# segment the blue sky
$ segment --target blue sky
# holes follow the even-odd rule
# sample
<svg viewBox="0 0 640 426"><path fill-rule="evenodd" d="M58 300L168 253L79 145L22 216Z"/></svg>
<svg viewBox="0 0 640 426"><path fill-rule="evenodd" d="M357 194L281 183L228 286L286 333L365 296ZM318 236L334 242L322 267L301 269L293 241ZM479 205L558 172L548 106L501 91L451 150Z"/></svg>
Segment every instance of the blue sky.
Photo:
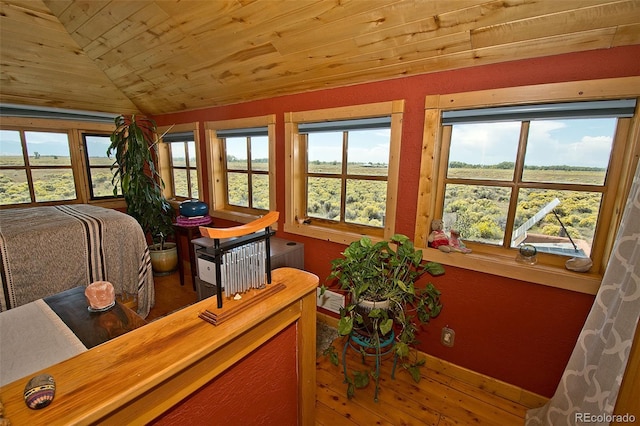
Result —
<svg viewBox="0 0 640 426"><path fill-rule="evenodd" d="M563 165L607 168L616 123L616 119L576 119L572 120L536 121L531 122L525 164L534 166ZM521 123L515 122L495 122L485 123L454 125L449 160L475 164L496 164L504 161L515 162Z"/></svg>
<svg viewBox="0 0 640 426"><path fill-rule="evenodd" d="M607 167L616 121L615 119L581 119L575 120L534 121L531 125L526 161L526 165L563 165L597 167ZM488 124L483 123L459 125L454 126L451 150L450 161L459 161L474 164L495 164L504 161L514 162L520 129L520 124L516 122L497 122ZM350 162L375 163L388 163L390 131L386 129L351 132L348 156ZM341 161L341 133L314 133L310 134L309 157L311 161ZM30 151L38 151L42 155L69 155L66 133L27 132ZM1 130L0 135L0 155L21 155L18 132ZM266 139L255 137L256 142L252 148L254 158L266 158L268 154ZM94 149L95 154L105 155L109 140L105 138L102 144ZM229 153L240 157L241 152L228 144Z"/></svg>
<svg viewBox="0 0 640 426"><path fill-rule="evenodd" d="M377 130L357 131L351 131L349 137L348 162L371 163L379 163L388 164L390 144L390 129L375 129ZM320 132L318 133L310 133L308 153L310 161L341 161L342 145L342 132L336 132L328 133Z"/></svg>

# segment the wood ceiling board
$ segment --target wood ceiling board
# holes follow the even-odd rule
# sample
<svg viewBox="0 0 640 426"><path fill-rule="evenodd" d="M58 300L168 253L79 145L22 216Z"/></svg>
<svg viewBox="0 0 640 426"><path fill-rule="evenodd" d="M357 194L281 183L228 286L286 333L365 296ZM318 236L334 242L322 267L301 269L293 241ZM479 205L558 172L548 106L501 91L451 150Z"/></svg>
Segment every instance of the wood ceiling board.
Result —
<svg viewBox="0 0 640 426"><path fill-rule="evenodd" d="M109 3L75 30L70 32L65 21L61 21L67 30L80 46L84 48L99 37L118 25L126 19L144 7L147 2L139 1L123 1L119 2L113 2ZM129 27L128 30L137 31L137 27Z"/></svg>
<svg viewBox="0 0 640 426"><path fill-rule="evenodd" d="M424 17L419 11L421 3L403 1L387 5L383 3L373 2L377 6L355 11L352 15L336 17L330 20L310 17L295 29L278 33L278 37L273 39L273 43L283 55L320 48L325 45L337 43L366 34L373 33L396 26L408 21L412 21Z"/></svg>
<svg viewBox="0 0 640 426"><path fill-rule="evenodd" d="M3 53L0 60L4 77L1 91L4 99L14 99L22 95L25 99L39 99L41 104L53 104L73 108L73 105L91 106L97 103L86 97L93 94L91 88L96 90L96 96L110 100L100 103L108 108L136 108L133 104L101 71L84 53L56 19L42 10L47 8L40 2L33 1L27 4L32 10L23 9L18 5L10 5L2 4L2 19L0 45ZM56 100L60 93L64 93L65 100ZM33 31L34 24L39 31ZM49 97L53 98L51 102L47 102Z"/></svg>
<svg viewBox="0 0 640 426"><path fill-rule="evenodd" d="M619 25L631 24L640 21L640 1L622 1L613 3L554 13L542 16L519 20L503 24L480 28L471 31L473 46L478 48L544 37L591 30L601 28L615 27Z"/></svg>
<svg viewBox="0 0 640 426"><path fill-rule="evenodd" d="M15 4L6 4L0 1L0 14L2 17L2 25L0 25L0 31L3 35L5 31L15 30L15 28L21 28L20 31L25 32L36 27L40 30L51 30L59 32L68 37L65 29L60 23L55 16L48 12L42 3L34 1L33 8L25 7ZM40 4L43 8L37 8ZM30 2L27 6L31 6Z"/></svg>
<svg viewBox="0 0 640 426"><path fill-rule="evenodd" d="M291 9L282 14L282 9L277 9L277 13L264 19L267 15L260 8L255 12L260 19L259 24L250 26L245 26L238 30L229 30L223 31L217 28L197 30L191 34L199 43L214 47L217 54L222 56L231 54L235 51L269 43L291 28L298 28L302 25L302 21L309 16L316 16L333 7L333 2L327 1L313 1L301 8ZM295 5L299 2L284 2L288 6ZM252 22L256 19L247 17L241 19ZM281 4L267 1L267 5L276 4Z"/></svg>
<svg viewBox="0 0 640 426"><path fill-rule="evenodd" d="M296 56L296 58L287 57L282 60L274 58L273 66L263 69L258 68L261 62L255 63L249 61L245 63L237 63L229 62L225 69L229 76L238 81L228 80L228 82L239 85L243 82L253 81L253 87L258 83L263 90L268 88L274 74L278 76L277 84L298 85L301 80L328 78L333 75L362 70L371 71L389 64L414 61L443 55L451 53L471 50L470 42L468 33L462 33L440 38L422 41L417 43L398 43L394 49L376 49L375 45L368 46L364 49L357 49L353 42L338 43L326 49L326 54L316 57L313 52L305 52L290 56ZM358 55L353 55L354 50L362 53Z"/></svg>
<svg viewBox="0 0 640 426"><path fill-rule="evenodd" d="M0 0L0 9L9 11L0 20L3 37L0 41L1 89L6 98L23 96L27 102L37 99L44 104L63 104L70 109L75 101L85 109L86 101L76 99L78 91L63 88L80 80L80 86L90 86L91 96L117 109L125 93L131 104L147 113L172 112L238 102L470 66L640 43L640 19L635 11L640 2L627 0L439 0L306 0L302 1L268 0L209 0L205 1L151 0L136 2L91 0L85 1L53 0ZM69 33L85 45L82 50ZM47 89L51 99L40 99ZM608 28L603 32L592 32L604 26ZM30 87L38 92L32 97Z"/></svg>
<svg viewBox="0 0 640 426"><path fill-rule="evenodd" d="M152 31L146 31L120 45L115 49L109 51L94 60L100 63L106 74L111 75L112 68L118 68L121 64L126 62L128 67L132 70L135 71L138 62L142 62L146 58L155 55L155 51L166 50L172 46L182 46L180 50L199 50L198 46L190 48L189 44L192 40L187 36L179 32L164 31L157 27ZM166 22L162 26L170 26ZM149 65L146 65L139 68L143 68Z"/></svg>
<svg viewBox="0 0 640 426"><path fill-rule="evenodd" d="M415 2L403 0L396 2L376 2L374 7L367 7L355 10L350 10L350 15L332 16L327 19L321 17L302 22L295 28L287 32L279 32L279 38L273 42L283 54L288 54L317 49L321 49L325 46L349 40L353 38L361 38L384 39L386 33L401 32L410 33L418 31L425 33L425 22L427 28L435 31L440 27L436 20L439 14L460 8L467 8L483 2L483 0ZM458 30L452 30L439 34L433 35L444 35ZM356 2L360 6L371 3L361 2ZM410 27L417 27L416 31Z"/></svg>
<svg viewBox="0 0 640 426"><path fill-rule="evenodd" d="M513 60L526 59L530 56L534 57L541 56L540 52L552 55L573 52L576 45L582 46L583 50L587 50L608 47L612 34L611 30L596 30L591 32L568 36L560 36L531 41L521 42L464 52L454 53L426 59L419 59L410 62L392 63L376 68L375 73L381 80L401 77L407 75L420 74L438 71L445 69L457 69L500 62L507 56ZM330 79L326 77L305 79L295 87L301 92L315 90L319 84L324 84L325 88L348 85L350 81L362 79L370 76L372 70L362 67L351 71L337 72ZM261 84L261 92L268 92L273 96L286 93L287 84L279 86L271 85L266 81ZM250 93L238 93L239 96L250 96ZM323 74L323 70L318 70L319 74ZM303 79L297 76L298 81Z"/></svg>
<svg viewBox="0 0 640 426"><path fill-rule="evenodd" d="M205 28L214 32L227 23L228 17L244 7L241 3L231 0L206 0L204 1L188 1L188 7L185 7L185 3L181 1L156 1L157 6L163 10L168 15L172 17L174 28L178 29L186 34L197 36L199 29Z"/></svg>
<svg viewBox="0 0 640 426"><path fill-rule="evenodd" d="M125 19L98 37L92 40L86 45L84 49L88 56L93 59L97 59L109 52L115 49L132 38L151 30L160 24L169 20L170 16L164 13L155 3L151 3Z"/></svg>
<svg viewBox="0 0 640 426"><path fill-rule="evenodd" d="M65 0L61 1L55 0L44 0L44 4L46 4L54 15L58 17L59 21L64 24L69 34L74 32L87 21L102 9L109 4L111 0L77 0L69 1Z"/></svg>
<svg viewBox="0 0 640 426"><path fill-rule="evenodd" d="M631 25L624 25L618 27L611 47L616 47L636 44L640 44L640 24L633 24Z"/></svg>

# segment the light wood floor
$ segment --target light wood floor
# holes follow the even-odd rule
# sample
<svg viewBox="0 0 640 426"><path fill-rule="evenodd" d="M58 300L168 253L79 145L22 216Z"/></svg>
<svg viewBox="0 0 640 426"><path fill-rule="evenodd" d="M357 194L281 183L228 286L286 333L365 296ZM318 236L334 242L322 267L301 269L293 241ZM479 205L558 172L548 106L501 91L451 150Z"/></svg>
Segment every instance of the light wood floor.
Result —
<svg viewBox="0 0 640 426"><path fill-rule="evenodd" d="M326 426L351 425L436 425L440 426L459 425L522 425L527 408L541 405L545 400L509 385L427 356L427 363L422 369L422 379L416 384L408 373L401 368L397 369L395 379L390 379L392 359L383 360L380 377L381 387L377 404L373 399L373 382L366 389L359 389L350 401L346 396L346 386L343 382L342 369L330 363L324 355L317 360L317 391L316 424ZM155 319L196 301L196 294L191 285L191 277L187 275L184 286L180 286L178 273L163 277L154 277L156 293L156 303L147 320ZM348 352L348 364L351 368L364 370L359 355L349 348ZM368 369L373 369L373 359L367 359ZM342 344L339 339L335 345Z"/></svg>

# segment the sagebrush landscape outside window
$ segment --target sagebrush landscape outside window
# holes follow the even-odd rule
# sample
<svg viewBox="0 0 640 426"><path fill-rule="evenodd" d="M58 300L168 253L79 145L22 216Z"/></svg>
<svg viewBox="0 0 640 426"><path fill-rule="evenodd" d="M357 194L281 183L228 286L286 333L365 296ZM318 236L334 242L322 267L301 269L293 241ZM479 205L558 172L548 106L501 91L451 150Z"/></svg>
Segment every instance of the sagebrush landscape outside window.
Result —
<svg viewBox="0 0 640 426"><path fill-rule="evenodd" d="M306 215L311 217L349 224L356 224L380 228L384 227L386 214L387 185L390 137L390 127L382 128L307 133L302 135L306 140L307 147L306 178Z"/></svg>
<svg viewBox="0 0 640 426"><path fill-rule="evenodd" d="M14 130L2 129L0 135L0 205L24 204L57 201L69 201L77 199L75 180L71 160L69 134L62 132L39 131L33 130Z"/></svg>
<svg viewBox="0 0 640 426"><path fill-rule="evenodd" d="M168 143L170 152L171 166L170 164L171 172L173 196L179 199L199 199L197 160L195 152L196 148L194 140L186 140L181 141L173 141Z"/></svg>
<svg viewBox="0 0 640 426"><path fill-rule="evenodd" d="M92 134L83 134L83 139L86 157L90 193L91 199L109 198L110 197L121 196L121 189L119 185L115 187L118 194L114 195L114 186L112 183L113 174L110 168L114 162L114 158L107 155L107 151L110 144L110 135Z"/></svg>
<svg viewBox="0 0 640 426"><path fill-rule="evenodd" d="M268 136L259 136L230 137L224 138L225 160L227 180L227 188L226 195L228 205L261 210L269 210L269 145Z"/></svg>

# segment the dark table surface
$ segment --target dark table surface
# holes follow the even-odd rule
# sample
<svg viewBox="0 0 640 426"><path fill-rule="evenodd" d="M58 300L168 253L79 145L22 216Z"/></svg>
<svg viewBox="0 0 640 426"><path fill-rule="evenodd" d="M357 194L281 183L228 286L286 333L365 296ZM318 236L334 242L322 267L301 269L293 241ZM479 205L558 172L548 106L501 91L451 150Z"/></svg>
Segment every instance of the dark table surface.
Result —
<svg viewBox="0 0 640 426"><path fill-rule="evenodd" d="M109 310L102 312L91 312L88 308L88 302L84 293L85 287L77 287L43 299L87 348L91 348L146 324L145 320L138 316L135 312L118 302Z"/></svg>

